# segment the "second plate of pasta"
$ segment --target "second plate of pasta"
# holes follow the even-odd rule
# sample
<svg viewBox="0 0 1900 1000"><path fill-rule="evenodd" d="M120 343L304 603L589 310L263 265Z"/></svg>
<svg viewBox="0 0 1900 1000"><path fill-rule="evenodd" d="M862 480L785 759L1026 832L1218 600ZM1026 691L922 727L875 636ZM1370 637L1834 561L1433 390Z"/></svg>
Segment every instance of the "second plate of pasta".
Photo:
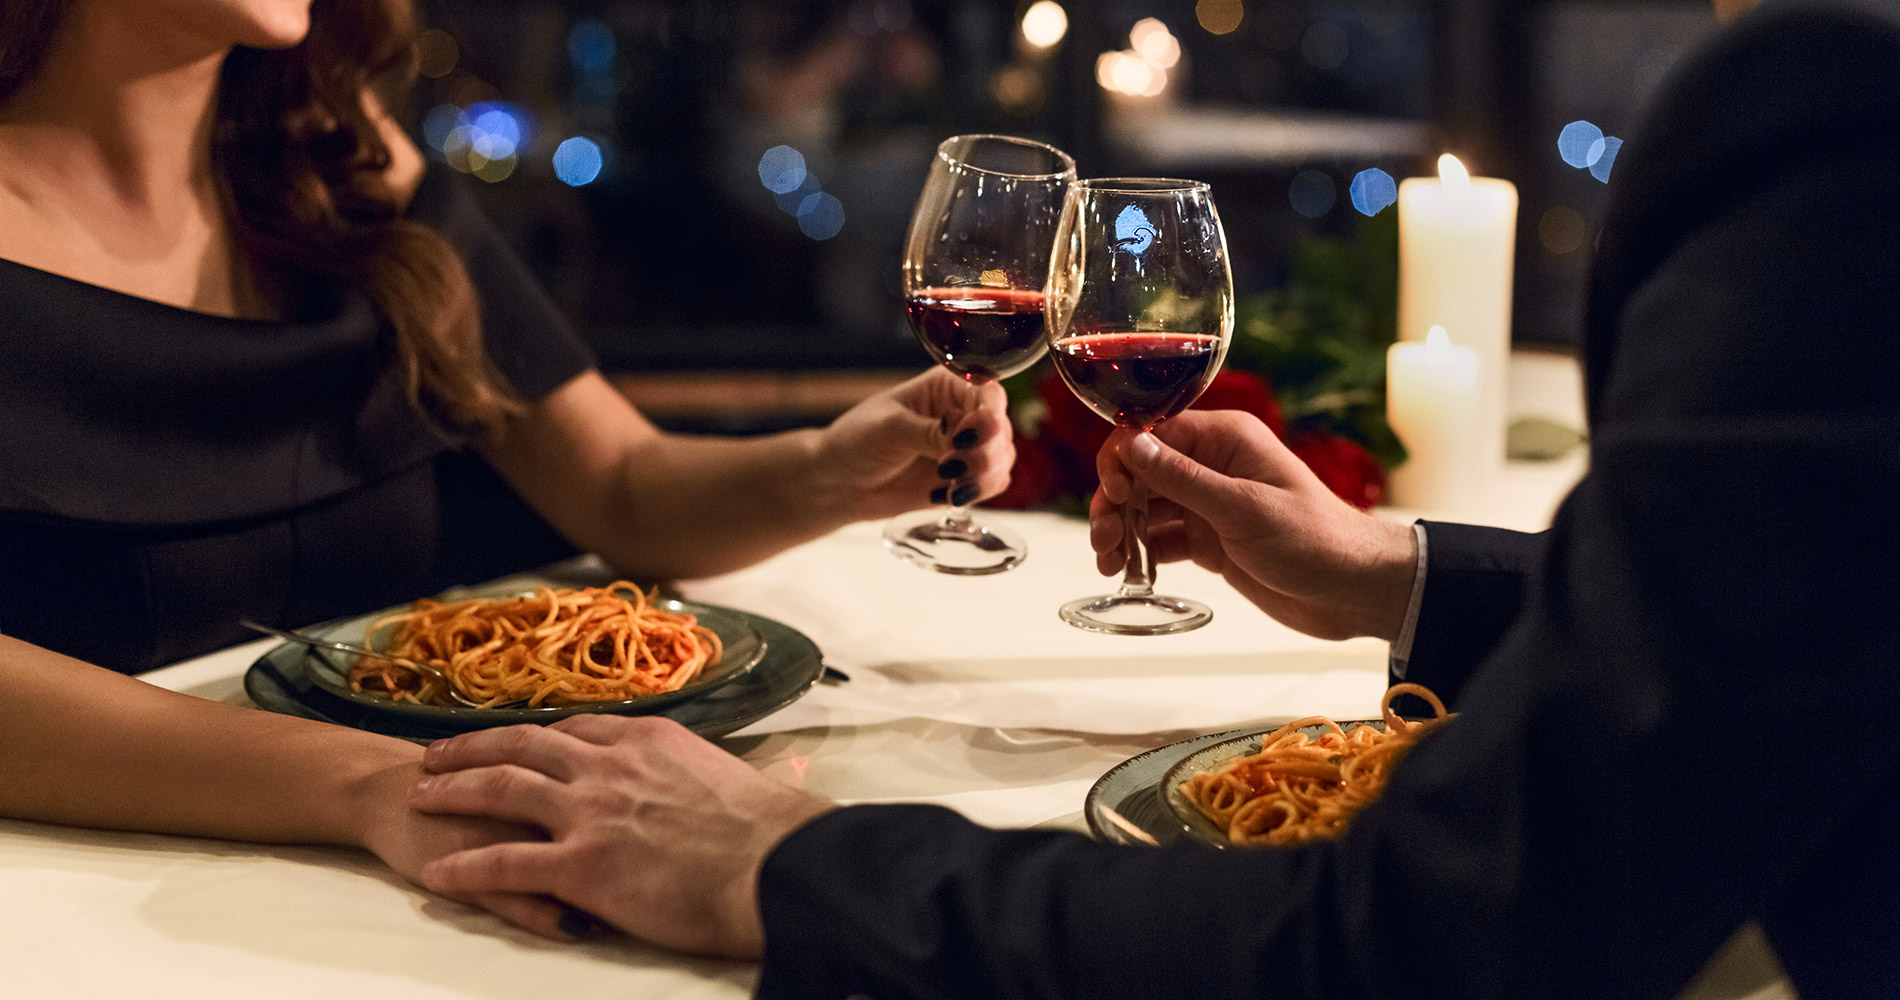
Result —
<svg viewBox="0 0 1900 1000"><path fill-rule="evenodd" d="M600 588L541 588L436 599L307 628L311 634L408 658L410 665L312 649L304 654L308 677L323 690L375 711L443 722L480 720L483 724L544 723L581 712L648 713L704 694L747 674L766 654L767 642L744 614L714 605L651 597L628 585Z"/></svg>

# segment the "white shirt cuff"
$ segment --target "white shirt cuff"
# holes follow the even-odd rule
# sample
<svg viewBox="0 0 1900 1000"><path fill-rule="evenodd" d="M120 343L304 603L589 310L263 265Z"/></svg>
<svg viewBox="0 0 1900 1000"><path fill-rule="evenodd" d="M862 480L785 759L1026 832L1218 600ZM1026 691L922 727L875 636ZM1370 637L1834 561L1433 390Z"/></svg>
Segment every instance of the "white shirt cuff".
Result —
<svg viewBox="0 0 1900 1000"><path fill-rule="evenodd" d="M1427 566L1427 535L1423 522L1413 522L1416 554L1414 581L1400 633L1390 645L1389 663L1392 676L1402 681L1405 677L1421 606Z"/></svg>

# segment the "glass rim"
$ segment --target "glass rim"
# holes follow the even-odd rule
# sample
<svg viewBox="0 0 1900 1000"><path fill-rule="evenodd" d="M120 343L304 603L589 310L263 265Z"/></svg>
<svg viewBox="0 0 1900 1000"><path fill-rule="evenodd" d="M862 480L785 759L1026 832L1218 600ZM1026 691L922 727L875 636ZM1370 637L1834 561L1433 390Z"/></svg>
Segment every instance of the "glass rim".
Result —
<svg viewBox="0 0 1900 1000"><path fill-rule="evenodd" d="M1073 158L1067 153L1048 143L1016 136L988 133L968 133L948 137L938 144L936 155L954 168L994 176L1030 180L1050 180L1065 179L1071 181L1075 180L1075 166ZM1052 154L1064 166L1063 170L1041 173L1020 173L977 166L965 160L951 156L948 148L951 144L971 140L988 140L1005 142L1020 146L1038 148Z"/></svg>
<svg viewBox="0 0 1900 1000"><path fill-rule="evenodd" d="M1188 179L1157 177L1110 177L1083 179L1076 181L1076 188L1090 192L1120 194L1145 194L1178 192L1208 193L1212 190L1207 182Z"/></svg>

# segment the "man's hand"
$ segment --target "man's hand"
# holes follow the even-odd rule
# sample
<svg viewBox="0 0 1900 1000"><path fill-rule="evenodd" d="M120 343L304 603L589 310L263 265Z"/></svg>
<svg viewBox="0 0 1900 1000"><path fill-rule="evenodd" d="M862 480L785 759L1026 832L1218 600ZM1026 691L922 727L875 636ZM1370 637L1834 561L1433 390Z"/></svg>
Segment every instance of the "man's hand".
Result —
<svg viewBox="0 0 1900 1000"><path fill-rule="evenodd" d="M539 827L552 839L477 847L430 862L422 868L421 883L443 894L553 896L642 939L680 951L736 958L759 958L764 935L757 898L758 874L767 855L785 836L834 805L763 777L749 765L665 718L583 714L543 727L521 726L473 732L435 743L423 761L434 774L415 784L410 801L421 811L484 817Z"/></svg>
<svg viewBox="0 0 1900 1000"><path fill-rule="evenodd" d="M1255 417L1239 411L1188 411L1162 424L1154 433L1138 435L1118 428L1097 455L1102 487L1091 501L1091 539L1102 573L1119 573L1125 564L1123 507L1137 482L1151 493L1149 542L1157 562L1188 559L1222 576L1251 601L1284 624L1317 637L1335 639L1366 635L1393 640L1401 628L1416 569L1412 528L1362 513L1338 498Z"/></svg>

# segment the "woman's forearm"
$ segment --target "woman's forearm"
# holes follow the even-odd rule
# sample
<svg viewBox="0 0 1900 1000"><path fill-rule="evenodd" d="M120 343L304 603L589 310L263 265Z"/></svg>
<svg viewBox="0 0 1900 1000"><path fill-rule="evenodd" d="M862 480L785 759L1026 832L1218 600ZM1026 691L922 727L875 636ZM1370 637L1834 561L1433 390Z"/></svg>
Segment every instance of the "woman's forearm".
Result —
<svg viewBox="0 0 1900 1000"><path fill-rule="evenodd" d="M199 835L255 841L363 844L368 802L381 794L391 772L416 768L421 749L402 741L335 726L235 707L172 692L0 635L0 815L74 825Z"/></svg>

